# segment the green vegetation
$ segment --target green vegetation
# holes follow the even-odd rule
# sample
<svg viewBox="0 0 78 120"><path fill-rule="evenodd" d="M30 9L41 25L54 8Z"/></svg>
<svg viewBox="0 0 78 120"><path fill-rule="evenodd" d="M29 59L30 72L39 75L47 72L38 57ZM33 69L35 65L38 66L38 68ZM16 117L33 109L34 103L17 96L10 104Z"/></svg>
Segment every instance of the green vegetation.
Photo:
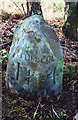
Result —
<svg viewBox="0 0 78 120"><path fill-rule="evenodd" d="M64 67L64 73L62 73L66 76L66 80L71 80L71 78L77 79L78 71L78 66L77 64L74 68L74 66L69 64L68 62L66 65L66 67Z"/></svg>

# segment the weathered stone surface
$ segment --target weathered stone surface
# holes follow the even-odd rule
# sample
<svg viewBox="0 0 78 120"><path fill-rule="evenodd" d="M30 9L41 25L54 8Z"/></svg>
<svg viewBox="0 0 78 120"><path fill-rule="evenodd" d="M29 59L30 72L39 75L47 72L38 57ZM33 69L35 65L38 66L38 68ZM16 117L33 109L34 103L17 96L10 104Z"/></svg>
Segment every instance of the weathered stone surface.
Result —
<svg viewBox="0 0 78 120"><path fill-rule="evenodd" d="M33 15L33 16L21 21L16 25L14 35L12 45L9 54L7 69L6 78L6 86L10 88L11 92L15 92L15 93L19 94L24 97L37 96L42 96L40 97L49 96L51 97L53 94L56 95L61 91L62 87L62 83L63 67L63 58L62 51L60 45L60 43L56 34L56 33L52 27L48 25L48 23L44 21L44 20L41 16L37 15Z"/></svg>

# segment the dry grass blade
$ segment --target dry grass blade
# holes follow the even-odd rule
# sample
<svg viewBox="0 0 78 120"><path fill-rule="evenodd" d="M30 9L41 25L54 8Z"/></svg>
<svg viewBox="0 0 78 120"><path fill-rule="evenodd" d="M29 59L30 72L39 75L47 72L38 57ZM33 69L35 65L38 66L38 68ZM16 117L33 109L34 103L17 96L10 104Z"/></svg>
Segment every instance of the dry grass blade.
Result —
<svg viewBox="0 0 78 120"><path fill-rule="evenodd" d="M11 0L20 11L22 13L23 15L23 13L17 4L12 0Z"/></svg>

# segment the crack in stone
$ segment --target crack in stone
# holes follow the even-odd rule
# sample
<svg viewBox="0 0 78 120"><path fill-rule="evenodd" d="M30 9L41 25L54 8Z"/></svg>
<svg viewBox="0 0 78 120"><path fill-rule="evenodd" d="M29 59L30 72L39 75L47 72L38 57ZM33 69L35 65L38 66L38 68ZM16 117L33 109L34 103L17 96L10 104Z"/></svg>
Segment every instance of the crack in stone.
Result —
<svg viewBox="0 0 78 120"><path fill-rule="evenodd" d="M16 80L18 80L19 76L19 71L20 63L18 62L17 74Z"/></svg>

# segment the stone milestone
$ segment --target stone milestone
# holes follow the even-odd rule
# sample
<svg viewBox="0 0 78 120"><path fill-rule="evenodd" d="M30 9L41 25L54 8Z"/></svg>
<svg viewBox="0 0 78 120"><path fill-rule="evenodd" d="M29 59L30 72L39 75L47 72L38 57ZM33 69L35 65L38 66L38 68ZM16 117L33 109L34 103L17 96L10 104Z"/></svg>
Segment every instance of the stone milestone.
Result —
<svg viewBox="0 0 78 120"><path fill-rule="evenodd" d="M25 19L25 20L19 22L15 27L14 35L13 37L13 41L10 49L7 67L6 78L6 87L13 93L15 93L25 98L28 97L52 97L53 95L57 96L56 95L61 92L62 88L62 84L63 68L63 56L61 46L55 31L54 30L40 15L34 15L30 17Z"/></svg>

